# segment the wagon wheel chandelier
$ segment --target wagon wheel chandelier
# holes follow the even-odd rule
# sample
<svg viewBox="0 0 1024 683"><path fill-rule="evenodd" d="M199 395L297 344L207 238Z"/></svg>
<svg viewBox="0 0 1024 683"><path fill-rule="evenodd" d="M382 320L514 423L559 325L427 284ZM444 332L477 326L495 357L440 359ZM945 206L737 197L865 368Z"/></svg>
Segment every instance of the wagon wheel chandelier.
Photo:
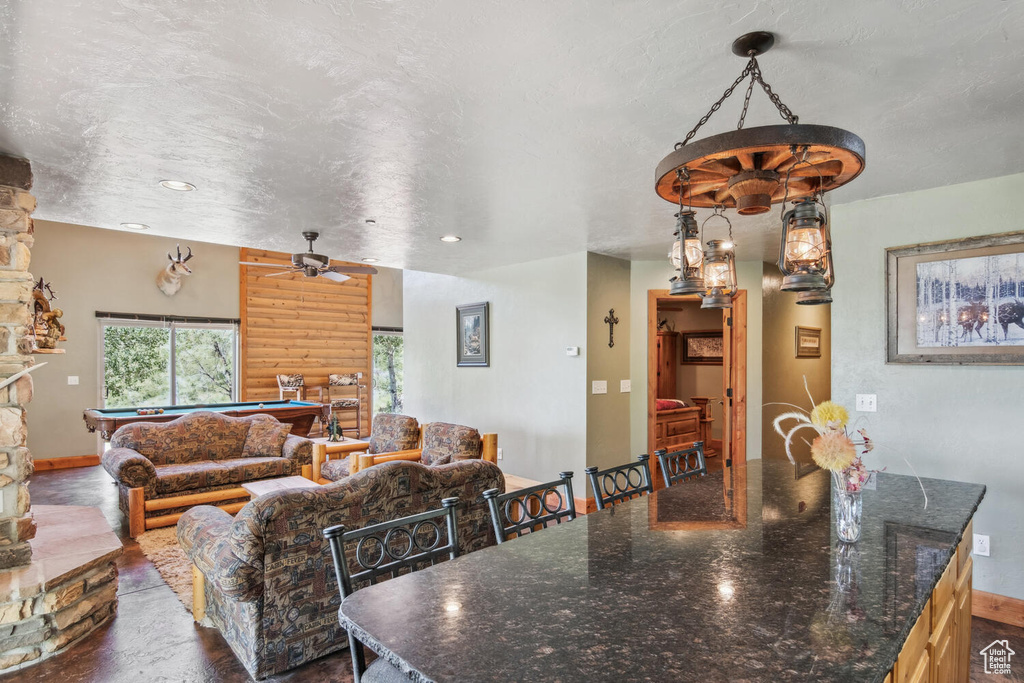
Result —
<svg viewBox="0 0 1024 683"><path fill-rule="evenodd" d="M670 258L677 271L672 280L672 294L700 293L706 307L731 308L731 299L715 292L707 272L709 263L719 262L726 250L730 261L734 259L733 250L716 245L713 262L698 247L693 208L713 208L717 214L733 208L741 217L769 212L773 203L782 203L783 231L779 266L785 276L782 289L800 292L800 304L828 303L834 277L826 211L821 211L824 193L843 185L857 177L865 166L865 143L855 134L835 127L801 124L798 118L764 79L757 58L774 46L774 34L767 32L751 32L740 37L732 44L732 53L749 59L745 68L719 99L656 168L656 192L660 197L679 206L676 239ZM693 141L698 131L743 81L749 78L737 130ZM754 85L759 85L777 109L786 124L743 128ZM786 201L793 202L793 210L786 213Z"/></svg>

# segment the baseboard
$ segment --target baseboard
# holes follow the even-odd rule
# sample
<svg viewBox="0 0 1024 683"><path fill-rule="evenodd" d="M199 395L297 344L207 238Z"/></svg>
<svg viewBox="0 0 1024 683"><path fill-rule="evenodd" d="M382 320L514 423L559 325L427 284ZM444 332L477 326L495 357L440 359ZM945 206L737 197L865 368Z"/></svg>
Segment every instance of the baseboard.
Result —
<svg viewBox="0 0 1024 683"><path fill-rule="evenodd" d="M34 460L34 467L35 471L42 471L93 466L101 464L99 455L83 455L58 458Z"/></svg>
<svg viewBox="0 0 1024 683"><path fill-rule="evenodd" d="M972 594L972 616L983 618L1018 627L1024 627L1024 600L999 595L976 590Z"/></svg>

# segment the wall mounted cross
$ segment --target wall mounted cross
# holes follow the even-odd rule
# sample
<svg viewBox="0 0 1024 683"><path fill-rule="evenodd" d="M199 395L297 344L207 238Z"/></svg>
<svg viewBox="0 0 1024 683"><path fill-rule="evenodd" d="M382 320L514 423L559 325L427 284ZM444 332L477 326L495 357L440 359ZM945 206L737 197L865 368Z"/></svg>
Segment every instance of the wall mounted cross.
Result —
<svg viewBox="0 0 1024 683"><path fill-rule="evenodd" d="M609 325L609 348L614 347L614 325L619 323L619 319L614 315L614 309L609 309L609 315L605 317L604 322Z"/></svg>

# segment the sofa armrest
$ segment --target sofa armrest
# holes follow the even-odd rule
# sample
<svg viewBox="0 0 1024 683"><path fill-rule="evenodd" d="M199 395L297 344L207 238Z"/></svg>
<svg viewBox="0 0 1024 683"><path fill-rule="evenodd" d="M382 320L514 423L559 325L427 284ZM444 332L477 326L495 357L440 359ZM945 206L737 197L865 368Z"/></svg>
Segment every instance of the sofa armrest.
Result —
<svg viewBox="0 0 1024 683"><path fill-rule="evenodd" d="M286 439L282 449L282 457L289 459L293 462L294 469L296 474L300 472L303 465L307 466L312 464L313 452L313 442L306 438L289 434Z"/></svg>
<svg viewBox="0 0 1024 683"><path fill-rule="evenodd" d="M203 505L188 509L180 518L177 527L178 542L192 563L201 571L205 578L227 597L242 601L252 601L263 593L263 570L240 560L232 545L232 534L235 518L218 507Z"/></svg>
<svg viewBox="0 0 1024 683"><path fill-rule="evenodd" d="M101 461L104 468L116 482L130 488L143 488L154 485L156 481L156 471L152 462L136 451L128 448L111 448L102 455Z"/></svg>

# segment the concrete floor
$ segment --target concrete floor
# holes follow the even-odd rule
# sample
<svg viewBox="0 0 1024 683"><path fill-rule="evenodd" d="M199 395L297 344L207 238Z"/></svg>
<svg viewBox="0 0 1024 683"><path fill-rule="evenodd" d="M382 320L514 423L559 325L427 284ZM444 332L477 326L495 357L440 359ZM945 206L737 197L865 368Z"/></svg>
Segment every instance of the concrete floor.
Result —
<svg viewBox="0 0 1024 683"><path fill-rule="evenodd" d="M201 682L242 682L251 680L217 630L198 626L135 543L127 537L127 528L117 507L116 489L109 476L99 466L35 473L30 486L33 503L99 506L126 546L120 561L119 610L115 619L59 655L37 665L1 676L0 680L33 683L146 683L150 681ZM971 680L977 683L1024 683L1024 629L977 618L973 620ZM350 657L345 650L267 681L342 683L352 681ZM985 675L979 651L996 639L1006 639L1020 659L1011 661L1013 674L1007 676Z"/></svg>

